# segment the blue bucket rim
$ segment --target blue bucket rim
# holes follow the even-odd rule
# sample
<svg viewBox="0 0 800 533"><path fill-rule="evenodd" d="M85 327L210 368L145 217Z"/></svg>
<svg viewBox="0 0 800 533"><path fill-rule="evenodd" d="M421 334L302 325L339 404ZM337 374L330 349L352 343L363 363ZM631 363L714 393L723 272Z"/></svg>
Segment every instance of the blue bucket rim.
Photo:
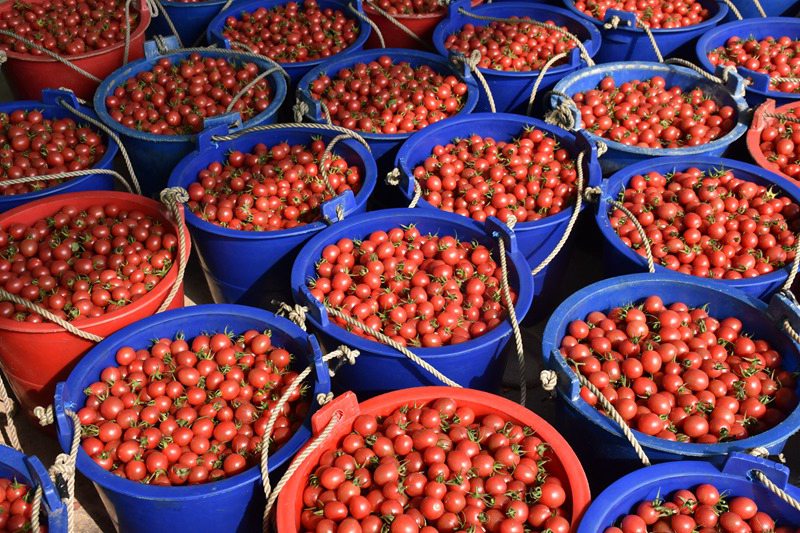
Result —
<svg viewBox="0 0 800 533"><path fill-rule="evenodd" d="M739 96L728 91L735 105L736 115L736 121L734 127L723 136L711 142L697 146L676 148L647 148L627 145L610 139L601 137L581 127L594 142L603 142L608 148L630 154L661 158L673 156L686 156L703 154L716 149L724 149L744 134L749 127L743 120L746 113L749 108L743 96ZM562 78L553 88L551 92L561 92L570 96L570 87L579 80L596 76L605 76L619 70L632 70L646 69L653 72L652 76L657 76L659 71L674 71L678 74L695 79L698 83L697 87L716 85L691 69L677 65L654 62L616 62L601 64L576 71Z"/></svg>
<svg viewBox="0 0 800 533"><path fill-rule="evenodd" d="M384 229L424 218L440 223L447 222L467 233L476 233L485 235L491 239L484 225L462 216L430 209L421 210L405 208L395 208L364 213L347 219L319 233L306 243L298 254L291 273L291 287L295 300L302 305L307 304L310 296L300 288L305 287L306 273L301 271L301 259L313 254L312 262L325 246L333 242L330 236L325 234L334 231L338 233L348 232L354 236L360 234L369 234L378 228L358 232L357 229L362 223L380 221ZM412 347L415 354L428 361L449 357L493 345L511 332L508 316L500 324L480 337L459 344L433 348ZM406 356L390 346L360 337L333 323L326 328L322 328L311 312L307 314L307 320L318 330L363 353L371 353L384 357L405 360ZM513 251L507 248L507 255L519 281L515 309L520 322L532 306L533 288L533 281L527 261L519 250Z"/></svg>
<svg viewBox="0 0 800 533"><path fill-rule="evenodd" d="M650 31L657 37L664 36L689 31L695 31L712 27L722 20L727 16L729 9L727 5L717 0L699 0L700 3L711 9L717 8L717 12L707 19L697 24L685 27L661 29L654 28ZM599 20L584 13L575 7L575 0L563 0L567 9L575 13L596 25L601 26L605 24L605 20ZM644 34L642 29L634 27L620 26L614 30L617 31L634 32Z"/></svg>
<svg viewBox="0 0 800 533"><path fill-rule="evenodd" d="M784 194L792 198L796 203L800 204L800 186L796 185L786 178L755 165L731 159L707 156L705 157L693 157L689 160L676 157L666 157L655 160L638 162L618 171L605 180L602 185L604 198L609 195L608 190L623 182L627 185L634 175L651 171L662 172L665 167L682 168L711 166L750 173L777 184ZM613 246L615 250L621 253L641 266L646 266L647 260L622 242L618 235L610 229L608 218L608 209L604 209L606 203L601 200L596 215L597 226L604 240ZM717 279L697 278L723 285L727 288L741 288L777 282L787 278L791 263L784 268L752 278L728 279ZM656 273L674 272L655 262ZM690 278L695 278L695 276L675 272L676 274Z"/></svg>
<svg viewBox="0 0 800 533"><path fill-rule="evenodd" d="M42 508L47 518L43 521L48 525L50 532L57 533L67 530L66 525L66 506L60 499L52 480L37 455L28 455L5 444L0 444L0 472L10 472L12 477L17 481L24 483L32 490L38 487L42 488Z"/></svg>
<svg viewBox="0 0 800 533"><path fill-rule="evenodd" d="M106 354L109 350L108 346L117 346L131 336L146 330L153 325L160 324L165 320L189 318L195 316L207 321L212 317L243 316L260 321L272 329L277 329L295 339L305 338L311 347L313 337L291 321L262 309L235 304L203 304L166 311L143 319L113 333L89 350L70 373L66 381L61 381L56 389L63 390L64 385L72 385L79 375L83 378L100 370L94 360L96 354ZM80 446L76 465L78 470L91 481L109 490L142 500L156 500L190 498L206 496L211 492L217 495L232 491L259 480L261 476L259 465L255 465L236 475L213 482L195 485L173 486L159 486L139 483L118 477L103 469L90 459ZM303 423L287 442L270 457L270 470L277 468L289 460L302 446L311 435L308 425L314 412L312 407ZM58 442L67 453L70 441L58 430ZM64 411L64 400L57 392L54 410ZM311 395L313 408L313 397L320 387L320 376L315 374L314 391ZM314 367L313 354L305 354L310 365ZM328 376L322 376L329 384Z"/></svg>
<svg viewBox="0 0 800 533"><path fill-rule="evenodd" d="M188 8L207 7L220 5L224 5L228 0L204 0L201 2L193 2L174 0L160 0L160 4L174 8Z"/></svg>
<svg viewBox="0 0 800 533"><path fill-rule="evenodd" d="M78 124L83 123L100 136L106 145L106 151L101 159L93 165L91 169L108 169L112 167L113 160L119 151L119 144L105 132L75 115L69 110L56 104L50 104L37 100L19 100L0 103L0 113L9 113L14 110L23 109L29 110L38 109L42 111L45 118L49 118L54 110L61 111L73 118ZM7 195L0 195L0 205L6 202L14 201L29 202L53 195L68 192L73 187L91 179L98 177L98 175L85 175L69 179L64 182L40 190L21 194ZM83 113L97 120L100 120L93 109L78 104L77 109ZM63 92L65 97L69 93Z"/></svg>
<svg viewBox="0 0 800 533"><path fill-rule="evenodd" d="M240 240L262 240L272 238L288 238L318 232L329 225L320 220L293 228L270 231L255 231L233 230L206 221L187 208L185 212L185 217L188 224L200 230L220 236ZM361 159L364 167L365 177L360 190L355 196L356 206L365 205L377 183L377 166L371 153L360 143L352 139L342 141L345 145L354 150ZM196 177L192 178L185 174L187 167L191 165L197 156L206 151L196 150L186 155L173 170L168 181L168 187L178 186L186 188L186 184L196 181ZM305 126L299 126L276 131L291 131L306 132L310 135L328 135L332 138L336 136L337 132L322 130ZM238 142L251 136L256 137L269 132L251 132L240 137L233 142ZM218 144L215 152L224 149L225 142Z"/></svg>
<svg viewBox="0 0 800 533"><path fill-rule="evenodd" d="M775 26L779 24L785 24L797 27L795 39L800 38L800 19L791 17L764 17L755 19L746 18L742 20L737 20L714 27L700 37L697 42L695 48L696 55L702 68L712 74L716 68L712 65L707 56L710 49L709 42L722 34L735 29L739 26L745 27L750 26ZM788 100L800 100L800 93L794 93L771 90L765 91L754 89L750 85L745 89L751 93L767 97ZM742 69L747 77L748 69ZM742 67L736 67L737 71Z"/></svg>
<svg viewBox="0 0 800 533"><path fill-rule="evenodd" d="M466 115L472 113L479 100L479 89L476 81L469 71L459 71L456 65L447 58L432 52L398 48L378 48L355 52L329 60L314 67L305 74L298 83L297 91L298 97L303 93L311 98L308 88L313 81L320 75L338 71L360 62L367 63L385 55L391 57L394 62L401 62L406 61L412 64L424 62L440 73L446 68L467 85L467 97L462 107L453 117ZM406 133L386 134L365 132L358 130L358 134L368 141L399 142L422 130ZM320 119L308 117L315 122Z"/></svg>
<svg viewBox="0 0 800 533"><path fill-rule="evenodd" d="M250 13L261 6L270 9L287 4L291 2L302 4L304 0L250 0L241 3L235 2L232 6L216 15L209 23L205 34L208 42L224 44L226 48L230 48L228 39L223 36L221 30L227 17L232 16L238 18L245 12ZM359 33L355 41L342 51L329 57L299 62L277 63L286 69L304 69L311 68L332 58L352 53L363 48L371 33L372 27L358 16L348 16L347 5L353 5L358 10L358 0L317 0L319 7L324 8L328 4L336 4L341 6L340 10L349 18L358 22ZM363 8L359 11L363 14ZM222 4L222 0L217 0Z"/></svg>
<svg viewBox="0 0 800 533"><path fill-rule="evenodd" d="M434 134L441 130L461 124L468 125L476 123L482 127L491 129L494 123L503 122L518 124L522 126L533 125L538 129L544 130L558 140L566 137L570 142L578 144L577 137L580 133L567 131L557 126L549 124L537 118L509 113L500 113L483 112L473 113L459 117L450 117L416 132L405 142L401 146L395 159L395 166L400 172L410 176L408 165L408 152L417 148L417 144L423 143L424 133ZM536 221L518 222L515 226L515 231L522 231L545 228L562 223L571 216L574 211L574 202L559 212ZM424 198L420 197L417 206L437 211L446 212L429 204ZM585 162L591 173L592 163L597 163L598 159L594 157ZM406 191L401 186L400 191L406 199L411 200ZM590 176L584 176L585 180L584 187L589 187ZM581 211L586 210L587 202L583 201ZM497 140L497 135L488 134ZM475 132L471 131L468 135Z"/></svg>
<svg viewBox="0 0 800 533"><path fill-rule="evenodd" d="M185 58L194 53L199 53L204 57L218 57L245 62L252 62L259 66L261 72L270 69L273 65L267 61L251 57L224 53L215 56L213 47L201 52L179 52L167 50L167 53L150 58L145 57L127 64L114 71L103 80L94 94L93 105L96 113L102 122L117 133L125 136L156 143L171 142L190 142L198 136L203 131L191 134L173 135L159 135L140 131L124 126L112 118L107 110L105 101L107 96L112 90L121 85L129 78L141 72L149 70L160 60L165 58L173 60ZM280 71L276 71L267 76L274 94L269 106L265 110L246 121L235 129L245 128L275 115L283 103L287 95L287 83Z"/></svg>
<svg viewBox="0 0 800 533"><path fill-rule="evenodd" d="M572 320L584 319L585 315L573 317L575 307L592 298L600 292L615 290L620 284L647 285L663 288L668 285L684 285L696 289L718 293L720 298L738 300L763 316L767 309L767 304L734 288L726 288L705 284L689 276L673 273L637 273L605 279L578 290L562 302L553 312L546 325L542 338L542 347L545 367L557 366L561 374L568 377L572 386L580 387L577 377L561 355L554 356L561 339L557 337L558 322L567 323ZM666 453L697 457L726 454L734 451L747 450L758 447L770 447L785 441L800 429L800 405L797 405L780 423L765 431L740 440L712 444L675 442L643 434L634 428L630 429L644 448ZM585 422L621 438L623 432L612 420L584 401L569 404ZM795 351L794 355L800 364L800 346L787 336L786 341ZM620 296L620 305L632 301L630 297Z"/></svg>
<svg viewBox="0 0 800 533"><path fill-rule="evenodd" d="M594 57L600 49L602 42L601 32L595 26L575 17L574 13L564 8L543 4L538 4L515 0L507 2L480 4L471 8L470 11L480 14L485 14L497 8L517 8L522 10L519 16L531 16L530 13L553 13L561 15L574 21L584 28L589 35L588 40L581 40L590 57ZM433 44L439 54L446 57L451 52L444 47L444 42L449 33L445 36L445 27L453 20L449 14L436 26L432 38ZM502 71L480 67L478 69L482 74L498 78L518 78L537 77L542 69L518 72L514 71ZM568 63L564 63L547 69L549 74L561 74L575 69L575 66ZM474 25L479 26L487 25L491 22L474 19L458 14L465 19L475 20ZM579 69L587 64L580 58Z"/></svg>

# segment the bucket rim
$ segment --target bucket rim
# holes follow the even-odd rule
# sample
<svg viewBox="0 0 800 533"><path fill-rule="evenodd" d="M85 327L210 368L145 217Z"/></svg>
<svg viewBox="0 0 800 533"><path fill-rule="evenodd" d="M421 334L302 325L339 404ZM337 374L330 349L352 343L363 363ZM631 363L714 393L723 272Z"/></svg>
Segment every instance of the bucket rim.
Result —
<svg viewBox="0 0 800 533"><path fill-rule="evenodd" d="M775 163L768 161L760 146L761 143L760 138L761 130L756 128L752 122L746 134L746 145L751 156L759 167L782 177L794 183L800 183L800 181L787 175L780 170ZM800 100L790 102L775 108L775 113L783 113L789 110L800 108ZM779 119L769 119L773 121Z"/></svg>
<svg viewBox="0 0 800 533"><path fill-rule="evenodd" d="M162 204L146 197L130 193L111 191L85 191L66 193L44 198L19 206L0 214L0 226L8 224L10 220L30 210L38 210L40 206L49 205L56 211L64 205L74 201L85 203L116 201L132 204L150 216L160 217L169 223L176 235L179 230L166 214ZM106 325L111 322L128 319L137 312L142 303L153 303L165 297L176 281L179 261L174 261L167 273L155 287L138 300L112 312L93 318L71 322L77 327L86 330ZM64 333L66 329L48 321L37 323L22 322L6 318L0 317L0 331L10 331L18 333L41 334ZM185 228L187 255L191 258L191 239L187 228Z"/></svg>
<svg viewBox="0 0 800 533"><path fill-rule="evenodd" d="M714 26L728 15L729 9L727 5L717 0L699 0L699 2L708 8L718 10L714 14L707 19L697 24L678 28L652 28L651 31L656 37L672 35L683 32L703 30ZM596 25L601 27L605 24L605 20L599 20L584 13L575 7L575 0L562 0L568 10L572 11L580 16ZM619 31L644 34L643 29L624 26L620 26L613 31Z"/></svg>

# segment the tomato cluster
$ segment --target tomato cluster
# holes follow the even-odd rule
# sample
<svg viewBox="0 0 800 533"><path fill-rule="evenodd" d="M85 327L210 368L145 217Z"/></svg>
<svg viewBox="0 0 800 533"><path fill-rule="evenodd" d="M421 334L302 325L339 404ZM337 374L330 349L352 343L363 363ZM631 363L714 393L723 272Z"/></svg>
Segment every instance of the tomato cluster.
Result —
<svg viewBox="0 0 800 533"><path fill-rule="evenodd" d="M0 478L0 532L19 533L30 531L34 492L25 484L9 478ZM47 533L47 524L40 524L41 533Z"/></svg>
<svg viewBox="0 0 800 533"><path fill-rule="evenodd" d="M708 18L711 13L697 0L576 0L574 5L580 11L601 21L605 19L607 10L624 11L634 13L643 24L653 29L675 29L699 24Z"/></svg>
<svg viewBox="0 0 800 533"><path fill-rule="evenodd" d="M800 227L800 206L787 197L763 186L736 177L732 171L723 169L710 174L694 167L665 176L657 172L634 176L621 196L621 201L641 224L650 243L654 259L666 268L701 277L735 279L754 277L775 271L793 260L796 234ZM608 220L624 243L641 255L647 255L641 236L631 220L620 209L612 208Z"/></svg>
<svg viewBox="0 0 800 533"><path fill-rule="evenodd" d="M322 102L329 112L333 124L350 129L374 133L392 134L412 132L456 114L462 107L468 89L466 84L453 75L442 75L426 64L414 67L407 62L395 62L387 55L367 64L358 62L353 68L342 69L332 78L324 74L312 82L310 88L312 97Z"/></svg>
<svg viewBox="0 0 800 533"><path fill-rule="evenodd" d="M761 131L759 148L766 159L771 163L777 166L778 171L796 180L800 180L800 130L797 125L786 121L775 119ZM781 112L789 117L796 118L796 109L792 108Z"/></svg>
<svg viewBox="0 0 800 533"><path fill-rule="evenodd" d="M177 237L159 221L136 210L126 210L110 202L103 206L92 206L83 210L71 205L64 206L52 215L30 224L12 223L0 230L0 283L5 290L26 300L34 302L63 319L72 320L110 313L138 300L154 288L168 272L177 255ZM42 322L44 318L22 306L5 301L0 303L0 317L31 322Z"/></svg>
<svg viewBox="0 0 800 533"><path fill-rule="evenodd" d="M270 332L250 330L237 337L229 332L198 336L188 341L179 336L174 339L160 338L148 349L121 347L116 354L116 366L108 366L86 390L86 405L77 412L83 427L82 448L99 466L117 476L134 481L159 485L201 484L238 474L257 463L262 446L262 440L272 409L298 374L289 368L293 357L287 350L273 344ZM309 405L303 390L297 390L278 417L271 438L271 452L285 444L305 418Z"/></svg>
<svg viewBox="0 0 800 533"><path fill-rule="evenodd" d="M553 460L548 447L532 429L496 414L477 415L473 409L448 398L442 398L426 404L403 405L384 417L362 414L354 420L352 431L342 439L338 447L323 454L304 491L301 531L318 533L355 532L427 533L465 531L566 533L570 531L568 495L562 481L548 470L548 463Z"/></svg>
<svg viewBox="0 0 800 533"><path fill-rule="evenodd" d="M800 77L800 40L795 40L786 36L775 38L770 36L760 40L751 37L746 39L735 37L729 38L725 45L717 48L708 53L708 58L713 65L740 66L756 72L769 74L771 78L784 77ZM783 92L800 92L800 83L793 81L776 81L771 82L772 90Z"/></svg>
<svg viewBox="0 0 800 533"><path fill-rule="evenodd" d="M444 11L444 4L438 0L375 0L375 5L393 15L421 15L439 13ZM369 6L365 6L366 11L370 11Z"/></svg>
<svg viewBox="0 0 800 533"><path fill-rule="evenodd" d="M520 222L535 221L563 210L574 198L577 175L575 163L567 150L559 146L558 141L541 130L533 128L524 130L519 137L507 142L473 134L465 139L457 139L446 145L436 145L430 155L413 172L414 178L421 184L424 199L433 206L481 221L493 215L505 222L511 214Z"/></svg>
<svg viewBox="0 0 800 533"><path fill-rule="evenodd" d="M290 145L285 142L269 147L263 144L256 145L250 153L235 151L228 153L227 163L214 162L198 174L198 180L188 187L190 210L205 220L228 228L249 231L268 231L293 228L320 219L320 205L331 198L328 183L338 196L348 190L356 192L361 188L362 176L358 166L350 165L342 158L332 153L320 166L320 160L326 147L322 140L316 139L309 145Z"/></svg>
<svg viewBox="0 0 800 533"><path fill-rule="evenodd" d="M727 495L712 484L700 484L692 490L684 489L675 491L664 499L658 497L654 499L640 502L632 513L620 518L618 526L606 528L603 533L645 533L649 531L668 531L678 533L712 533L720 531L726 533L797 533L800 529L793 527L776 525L776 520L763 511L759 511L757 503L749 497Z"/></svg>
<svg viewBox="0 0 800 533"><path fill-rule="evenodd" d="M202 130L204 118L224 114L236 96L259 75L259 67L254 63L246 63L239 65L224 58L204 57L197 53L193 53L175 65L169 58L161 58L151 70L141 72L114 89L113 93L106 97L105 102L112 119L129 128L154 134L167 135L192 134ZM244 93L233 105L231 111L239 113L244 122L267 109L271 102L271 87L268 79L261 79Z"/></svg>
<svg viewBox="0 0 800 533"><path fill-rule="evenodd" d="M423 235L413 226L373 232L363 242L343 239L324 248L316 269L316 278L309 282L312 295L403 345L433 347L461 343L480 336L497 326L504 319L506 311L500 288L500 268L492 258L491 251L479 243L465 243L452 236ZM348 328L352 333L371 339L369 335L357 328ZM344 321L331 316L332 321L344 327ZM512 300L516 297L512 289Z"/></svg>
<svg viewBox="0 0 800 533"><path fill-rule="evenodd" d="M125 0L43 0L30 2L12 2L9 8L0 12L0 29L9 30L49 50L63 55L72 56L106 48L122 42L125 35ZM36 49L29 49L21 42L11 37L0 36L0 50L40 56L44 53ZM129 10L129 18L132 32L138 26L139 14L134 10Z"/></svg>
<svg viewBox="0 0 800 533"><path fill-rule="evenodd" d="M797 404L796 375L782 368L782 357L766 340L753 339L744 331L742 322L734 317L718 319L709 315L705 308L692 308L680 301L667 305L657 296L650 296L640 303L617 307L608 312L594 311L584 319L571 322L561 343L560 351L575 371L583 375L608 399L628 425L644 434L674 441L706 443L743 439L764 431L780 423ZM580 396L591 405L600 407L597 397L584 385Z"/></svg>
<svg viewBox="0 0 800 533"><path fill-rule="evenodd" d="M64 180L45 180L8 186L3 186L1 181L81 170L93 167L104 155L106 147L100 135L87 126L80 125L70 118L45 119L41 111L18 109L10 113L0 113L0 195L12 195L26 193L54 186Z"/></svg>
<svg viewBox="0 0 800 533"><path fill-rule="evenodd" d="M302 4L292 2L269 9L262 6L251 13L243 12L237 17L231 16L226 19L223 34L229 40L244 44L254 51L281 63L303 62L328 57L341 52L354 43L358 37L359 31L357 20L348 17L340 10L329 8L321 9L315 0L305 0Z"/></svg>
<svg viewBox="0 0 800 533"><path fill-rule="evenodd" d="M449 35L445 40L445 47L468 56L475 50L481 52L480 68L504 71L526 72L540 70L551 57L575 48L576 43L562 32L532 24L530 17L523 17L512 23L494 21L484 26L476 26L470 23L464 25L459 32ZM554 21L546 19L545 24L555 25ZM565 62L566 58L553 64L558 65ZM561 25L562 29L568 31L567 27Z"/></svg>
<svg viewBox="0 0 800 533"><path fill-rule="evenodd" d="M613 77L604 77L597 88L575 94L572 98L579 108L583 127L598 136L628 145L649 148L679 148L685 146L697 146L714 141L731 130L736 123L736 110L730 106L720 106L714 99L709 97L699 87L686 92L677 85L667 89L665 79L659 75L649 79L624 82L618 88Z"/></svg>

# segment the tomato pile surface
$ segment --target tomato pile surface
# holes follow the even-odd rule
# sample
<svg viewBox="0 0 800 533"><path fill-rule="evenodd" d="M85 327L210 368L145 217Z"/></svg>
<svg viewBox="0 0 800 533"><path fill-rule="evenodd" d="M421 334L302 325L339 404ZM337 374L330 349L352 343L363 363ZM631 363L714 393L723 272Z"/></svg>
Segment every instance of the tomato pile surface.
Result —
<svg viewBox="0 0 800 533"><path fill-rule="evenodd" d="M685 92L678 85L667 89L665 79L659 75L646 80L634 80L617 85L612 77L602 79L598 87L572 96L581 113L582 126L598 136L628 145L649 148L679 148L685 146L699 146L715 140L727 133L734 127L736 120L736 110L730 106L721 106L699 88Z"/></svg>
<svg viewBox="0 0 800 533"><path fill-rule="evenodd" d="M26 484L18 482L14 479L0 478L0 532L21 533L30 531L34 492ZM45 522L40 525L42 533L47 533L47 527Z"/></svg>
<svg viewBox="0 0 800 533"><path fill-rule="evenodd" d="M154 134L169 135L191 134L203 130L203 118L224 114L237 95L260 74L259 68L254 62L238 65L223 58L204 57L197 53L193 53L175 65L169 58L161 58L150 71L141 72L114 89L113 93L106 97L105 102L112 119L129 128ZM272 90L268 79L261 79L244 93L233 105L231 112L238 112L244 122L267 109L271 102Z"/></svg>
<svg viewBox="0 0 800 533"><path fill-rule="evenodd" d="M188 187L190 210L205 220L232 229L251 231L267 231L292 228L318 220L321 216L320 205L331 198L328 183L337 196L348 190L359 191L362 181L362 174L358 166L351 166L342 158L334 154L319 164L326 147L322 140L316 139L308 146L300 144L290 145L285 142L269 147L263 144L256 145L250 153L235 151L229 153L225 164L215 161L198 174L198 180Z"/></svg>
<svg viewBox="0 0 800 533"><path fill-rule="evenodd" d="M708 53L708 58L713 65L735 66L741 66L753 71L769 74L773 78L781 77L794 78L800 76L800 40L794 40L786 36L777 38L769 37L759 40L751 37L746 39L735 37L729 38L725 45L717 48ZM771 90L783 92L800 92L800 84L796 81L783 81L773 80L771 84Z"/></svg>
<svg viewBox="0 0 800 533"><path fill-rule="evenodd" d="M9 113L0 113L0 194L5 195L21 194L36 191L57 185L65 180L46 180L3 186L2 181L86 169L94 166L105 154L106 146L101 137L88 126L78 124L71 118L48 119L43 116L41 111L20 109Z"/></svg>
<svg viewBox="0 0 800 533"><path fill-rule="evenodd" d="M444 11L444 4L437 0L374 0L375 5L393 15L419 15L439 13ZM369 6L365 5L365 10L369 12L371 11Z"/></svg>
<svg viewBox="0 0 800 533"><path fill-rule="evenodd" d="M761 131L759 149L768 161L776 166L778 171L794 179L800 179L800 129L797 124L781 120L769 120L772 122ZM787 109L781 113L796 119L796 109Z"/></svg>
<svg viewBox="0 0 800 533"><path fill-rule="evenodd" d="M159 221L136 210L126 210L110 202L104 206L92 206L84 210L68 205L49 216L29 225L13 223L0 230L0 282L6 291L37 304L61 318L68 320L100 316L118 310L141 298L154 288L168 272L177 256L177 236ZM43 318L21 306L6 301L0 303L0 317L29 322L43 322Z"/></svg>
<svg viewBox="0 0 800 533"><path fill-rule="evenodd" d="M86 390L86 405L77 412L83 426L82 448L100 467L120 477L134 481L158 485L200 484L233 476L256 464L262 447L262 438L273 407L298 374L289 368L293 357L287 350L273 344L270 332L250 330L237 337L229 332L198 336L190 340L178 336L174 339L160 338L148 350L122 346L116 353L116 366L108 366ZM309 405L303 390L297 390L277 419L272 436L271 452L285 444L305 418Z"/></svg>
<svg viewBox="0 0 800 533"><path fill-rule="evenodd" d="M711 484L700 484L692 490L684 489L675 491L665 499L657 498L640 502L634 511L620 519L617 526L606 528L603 533L644 533L650 531L690 532L711 533L717 532L734 533L752 532L757 533L798 533L800 529L784 525L776 525L777 520L759 509L757 503L749 497L728 495Z"/></svg>
<svg viewBox="0 0 800 533"><path fill-rule="evenodd" d="M304 491L300 531L320 533L346 532L441 533L460 531L540 532L567 533L570 529L568 496L561 480L549 471L548 463L553 460L549 445L541 440L530 427L523 426L496 414L477 416L473 410L447 397L425 404L403 405L384 417L362 414L354 420L352 431L341 440L339 447L323 454Z"/></svg>
<svg viewBox="0 0 800 533"><path fill-rule="evenodd" d="M566 149L559 146L558 141L542 130L530 128L511 141L497 141L490 137L482 137L474 134L464 139L457 139L446 145L437 145L423 163L414 169L413 174L422 187L424 199L435 207L483 221L489 216L496 216L505 223L511 214L520 222L535 221L563 210L574 200L577 175L576 164Z"/></svg>
<svg viewBox="0 0 800 533"><path fill-rule="evenodd" d="M717 442L743 439L762 432L781 422L797 406L796 375L782 368L782 357L766 340L750 338L739 319L732 317L720 319L710 316L704 308L692 308L681 302L666 305L659 296L651 296L640 303L615 308L606 313L599 311L592 312L584 319L571 322L559 348L573 369L586 377L611 403L630 427L648 435L674 441L712 444ZM601 409L597 397L584 385L580 394L587 403Z"/></svg>
<svg viewBox="0 0 800 533"><path fill-rule="evenodd" d="M493 21L484 26L476 26L472 24L465 24L458 33L449 35L445 40L445 47L449 50L460 52L468 57L476 49L482 54L478 67L493 70L522 72L539 70L551 57L568 51L576 47L576 43L563 33L548 28L544 28L530 23L531 17L523 17L512 23ZM566 62L567 57L556 62L554 66ZM551 20L545 20L544 24L557 25ZM569 31L566 26L561 26L562 30Z"/></svg>
<svg viewBox="0 0 800 533"><path fill-rule="evenodd" d="M428 65L413 67L407 62L395 62L388 56L382 56L368 64L358 63L353 67L340 70L333 78L324 74L312 82L310 88L312 97L322 102L327 108L333 124L350 129L374 133L391 134L413 132L458 113L462 108L468 89L466 84L453 75L441 75Z"/></svg>
<svg viewBox="0 0 800 533"><path fill-rule="evenodd" d="M769 188L736 177L732 171L721 169L712 175L695 167L666 176L656 172L634 176L620 199L642 225L650 243L654 260L669 269L696 276L729 279L751 278L778 270L793 260L796 235L800 227L800 207L789 198ZM624 243L646 257L641 235L623 211L613 207L609 214L609 222Z"/></svg>
<svg viewBox="0 0 800 533"><path fill-rule="evenodd" d="M643 24L654 29L671 29L685 27L699 24L708 18L711 13L696 0L576 0L574 5L580 11L601 21L605 20L606 12L610 10L624 11L634 13Z"/></svg>
<svg viewBox="0 0 800 533"><path fill-rule="evenodd" d="M0 12L0 29L9 30L49 50L62 55L72 56L106 48L122 42L125 37L125 0L44 0L32 2L12 2L10 7ZM44 53L36 49L29 49L21 42L11 37L0 36L0 50L40 56ZM131 32L138 26L139 14L132 8L129 13Z"/></svg>
<svg viewBox="0 0 800 533"><path fill-rule="evenodd" d="M231 16L226 19L222 34L231 41L240 43L259 54L267 56L279 63L294 63L326 58L343 51L355 42L359 33L359 26L355 19L346 17L341 10L329 8L321 9L315 0L306 0L302 3L292 2L269 9L261 7L250 13L245 12L236 17Z"/></svg>
<svg viewBox="0 0 800 533"><path fill-rule="evenodd" d="M343 239L324 248L316 269L316 277L308 283L313 296L391 338L402 345L432 347L461 343L483 335L504 320L506 312L499 281L501 272L489 249L475 242L462 242L451 236L423 235L413 226L373 232L363 241ZM347 327L351 333L374 340L360 329ZM331 316L333 322L345 327L344 320ZM511 289L513 301L517 297Z"/></svg>

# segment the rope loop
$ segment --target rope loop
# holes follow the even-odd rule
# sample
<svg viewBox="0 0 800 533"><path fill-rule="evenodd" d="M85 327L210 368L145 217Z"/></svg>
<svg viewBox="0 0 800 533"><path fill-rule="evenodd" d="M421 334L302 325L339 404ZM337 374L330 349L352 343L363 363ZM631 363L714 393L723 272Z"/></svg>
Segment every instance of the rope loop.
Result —
<svg viewBox="0 0 800 533"><path fill-rule="evenodd" d="M275 314L282 317L289 319L304 331L307 331L306 320L306 315L309 308L296 304L292 306L282 301L272 300L272 304L278 308Z"/></svg>
<svg viewBox="0 0 800 533"><path fill-rule="evenodd" d="M161 191L160 196L161 201L167 208L177 228L178 248L178 269L175 280L170 288L169 292L157 311L159 313L168 309L182 286L186 268L189 260L188 248L186 240L186 228L185 221L181 206L189 200L188 192L182 187L177 186L164 189Z"/></svg>
<svg viewBox="0 0 800 533"><path fill-rule="evenodd" d="M348 9L358 18L370 26L372 30L376 35L380 43L380 48L386 48L385 40L380 29L376 23L365 14L354 7L352 3L348 3Z"/></svg>
<svg viewBox="0 0 800 533"><path fill-rule="evenodd" d="M545 369L540 372L540 379L542 386L544 390L550 393L555 390L558 383L558 378L556 372L552 370Z"/></svg>
<svg viewBox="0 0 800 533"><path fill-rule="evenodd" d="M432 49L431 45L422 39L395 17L375 4L372 0L364 0L364 4L368 6L395 26L408 36L426 49Z"/></svg>
<svg viewBox="0 0 800 533"><path fill-rule="evenodd" d="M648 38L658 60L658 62L663 63L664 59L653 33L649 26L643 23L637 16L635 20L637 26L642 29ZM622 21L617 15L613 15L610 21L604 24L603 27L608 30L614 29L618 29L619 25Z"/></svg>
<svg viewBox="0 0 800 533"><path fill-rule="evenodd" d="M385 183L392 186L398 186L400 182L400 178L401 174L399 168L395 168L388 172L385 178Z"/></svg>
<svg viewBox="0 0 800 533"><path fill-rule="evenodd" d="M493 114L497 112L495 103L491 88L478 65L480 62L482 57L480 51L475 49L467 56L461 53L456 53L453 57L457 60L465 64L478 80L482 87L487 98L490 110Z"/></svg>

